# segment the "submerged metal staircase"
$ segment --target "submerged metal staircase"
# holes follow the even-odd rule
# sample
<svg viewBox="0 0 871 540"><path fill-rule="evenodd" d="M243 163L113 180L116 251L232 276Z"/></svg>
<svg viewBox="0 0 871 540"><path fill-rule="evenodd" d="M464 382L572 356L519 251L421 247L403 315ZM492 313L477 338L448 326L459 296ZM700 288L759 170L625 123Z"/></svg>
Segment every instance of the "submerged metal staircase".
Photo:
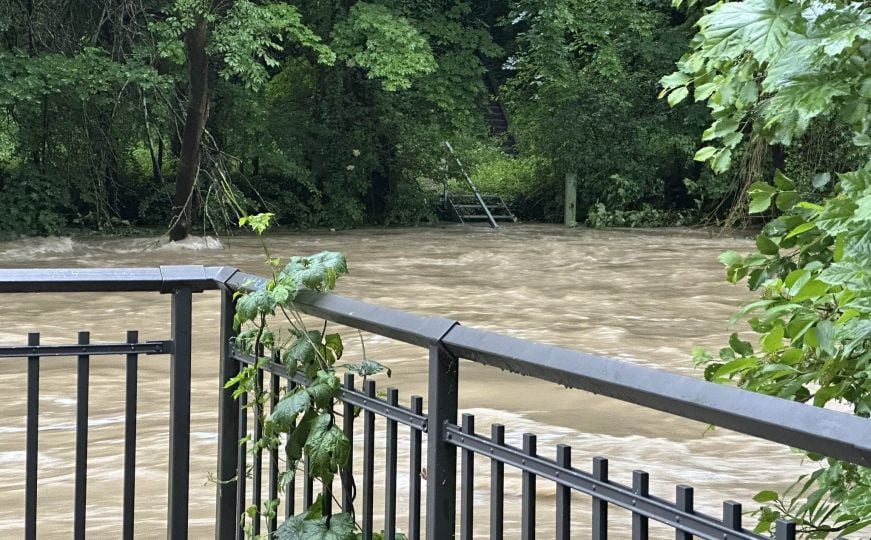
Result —
<svg viewBox="0 0 871 540"><path fill-rule="evenodd" d="M471 189L472 193L451 193L445 192L445 210L452 210L461 223L477 220L487 220L492 228L498 228L497 221L509 221L516 222L517 219L500 196L492 194L481 194L476 187L449 142L445 141L445 145L459 167L466 182Z"/></svg>
<svg viewBox="0 0 871 540"><path fill-rule="evenodd" d="M514 222L518 221L500 195L490 194L448 193L446 197L448 209L452 210L461 223L468 221L485 220L491 221L491 225L495 227L494 221L509 221Z"/></svg>

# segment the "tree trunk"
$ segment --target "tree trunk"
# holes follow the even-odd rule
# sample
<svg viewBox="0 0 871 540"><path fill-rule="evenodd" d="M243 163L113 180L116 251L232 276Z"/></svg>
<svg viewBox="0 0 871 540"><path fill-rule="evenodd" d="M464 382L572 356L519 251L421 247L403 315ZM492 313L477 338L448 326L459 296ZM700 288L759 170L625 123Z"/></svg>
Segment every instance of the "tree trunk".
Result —
<svg viewBox="0 0 871 540"><path fill-rule="evenodd" d="M201 16L193 27L186 33L184 39L189 65L190 93L186 109L185 121L180 150L173 211L172 225L169 236L172 241L182 240L188 235L192 222L192 201L200 162L200 148L203 132L209 114L208 75L209 64L206 49L208 30L208 22Z"/></svg>

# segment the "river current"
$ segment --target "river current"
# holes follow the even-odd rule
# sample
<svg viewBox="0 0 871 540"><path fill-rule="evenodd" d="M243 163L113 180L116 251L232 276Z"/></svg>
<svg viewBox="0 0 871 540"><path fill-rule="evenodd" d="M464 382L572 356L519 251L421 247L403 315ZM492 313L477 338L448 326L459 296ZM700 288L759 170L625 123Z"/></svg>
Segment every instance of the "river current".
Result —
<svg viewBox="0 0 871 540"><path fill-rule="evenodd" d="M598 231L543 225L513 225L497 229L448 225L437 227L274 234L267 239L272 253L284 257L333 250L346 253L351 274L341 279L336 293L402 310L457 319L466 325L700 377L702 372L692 366L691 349L697 345L718 350L732 331L726 322L741 303L753 297L744 287L726 284L717 255L727 249L750 251L751 241L684 229ZM719 516L723 499L735 499L753 509L752 496L761 489L784 487L808 468L788 448L609 399L465 362L460 367L460 408L476 415L478 432L488 433L491 422L506 424L506 442L519 445L523 432L537 432L539 453L550 456L559 442L572 445L574 466L588 470L593 455L609 456L611 479L629 484L633 468L650 472L652 494L672 500L676 483L694 485L697 509ZM142 339L169 339L169 298L163 294L5 295L0 319L0 344L24 344L27 331L41 331L43 343L74 343L78 330L90 330L94 341L123 341L125 329L138 329ZM178 264L229 265L263 275L263 255L255 238L193 238L174 246L153 239L81 237L19 240L0 244L3 267L127 267ZM39 538L71 537L75 422L75 359L43 359L40 394ZM122 358L100 357L91 360L88 481L88 532L92 538L119 538L124 407ZM210 292L195 295L190 526L192 539L213 537L215 486L208 480L215 467L218 294ZM168 441L168 361L166 356L140 357L136 508L137 538L165 538L166 464ZM0 385L5 391L0 411L0 532L11 538L23 537L25 360L0 360ZM426 395L426 351L367 334L366 353L392 368L393 377L378 384L399 387L403 403L413 394ZM506 538L519 536L520 477L506 470ZM479 537L487 537L489 464L479 459L475 498ZM538 537L547 539L553 532L554 486L539 480ZM573 518L579 532L587 529L590 499L575 494ZM612 538L628 538L629 513L611 510ZM346 355L350 362L361 355L356 333L346 333ZM407 456L400 453L400 495L408 484L404 471ZM673 538L673 533L651 526L651 537ZM379 439L377 463L383 463L383 441ZM408 503L401 495L399 509Z"/></svg>

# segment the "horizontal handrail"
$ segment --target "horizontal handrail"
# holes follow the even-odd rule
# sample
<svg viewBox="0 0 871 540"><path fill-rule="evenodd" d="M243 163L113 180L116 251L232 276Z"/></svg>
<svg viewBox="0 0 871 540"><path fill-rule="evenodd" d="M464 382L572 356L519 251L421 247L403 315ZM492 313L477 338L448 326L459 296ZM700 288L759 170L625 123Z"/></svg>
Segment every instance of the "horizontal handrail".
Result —
<svg viewBox="0 0 871 540"><path fill-rule="evenodd" d="M440 317L426 317L333 295L305 291L296 298L296 307L303 313L420 346L440 344L457 357L621 400L865 466L871 466L871 421L852 415L705 381L645 366L509 337L493 332L460 326L458 322ZM224 287L234 290L259 288L266 282L265 278L241 272L231 267L165 266L158 268L121 269L26 269L0 270L0 292L143 291L147 290L164 292L181 287L202 290Z"/></svg>
<svg viewBox="0 0 871 540"><path fill-rule="evenodd" d="M857 416L676 374L664 370L527 341L487 331L457 326L441 342L456 356L516 373L530 376L651 408L862 465L871 467L871 420Z"/></svg>
<svg viewBox="0 0 871 540"><path fill-rule="evenodd" d="M173 349L171 340L161 340L159 341L149 341L130 343L97 343L66 345L28 345L12 346L4 345L0 346L0 358L24 358L33 356L44 357L64 357L82 355L96 356L105 355L134 354L171 354Z"/></svg>
<svg viewBox="0 0 871 540"><path fill-rule="evenodd" d="M226 271L226 267L205 267L201 265L174 265L155 268L46 268L0 269L0 293L65 292L167 292L180 287L188 287L196 291L215 289L224 281L222 271Z"/></svg>

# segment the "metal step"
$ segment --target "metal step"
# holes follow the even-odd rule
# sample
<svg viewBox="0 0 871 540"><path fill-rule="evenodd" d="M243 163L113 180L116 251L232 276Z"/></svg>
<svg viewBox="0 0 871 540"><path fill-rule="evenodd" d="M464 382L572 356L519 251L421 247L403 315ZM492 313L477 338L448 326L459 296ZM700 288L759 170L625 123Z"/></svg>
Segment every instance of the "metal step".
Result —
<svg viewBox="0 0 871 540"><path fill-rule="evenodd" d="M479 204L454 204L454 208L462 209L473 208L479 209L482 206ZM495 205L487 204L488 208L493 209L508 209L507 205L501 204Z"/></svg>
<svg viewBox="0 0 871 540"><path fill-rule="evenodd" d="M485 219L488 217L484 214L461 214L462 219ZM510 219L515 219L511 215L505 214L500 214L498 215L493 215L494 218L501 218L499 217Z"/></svg>

